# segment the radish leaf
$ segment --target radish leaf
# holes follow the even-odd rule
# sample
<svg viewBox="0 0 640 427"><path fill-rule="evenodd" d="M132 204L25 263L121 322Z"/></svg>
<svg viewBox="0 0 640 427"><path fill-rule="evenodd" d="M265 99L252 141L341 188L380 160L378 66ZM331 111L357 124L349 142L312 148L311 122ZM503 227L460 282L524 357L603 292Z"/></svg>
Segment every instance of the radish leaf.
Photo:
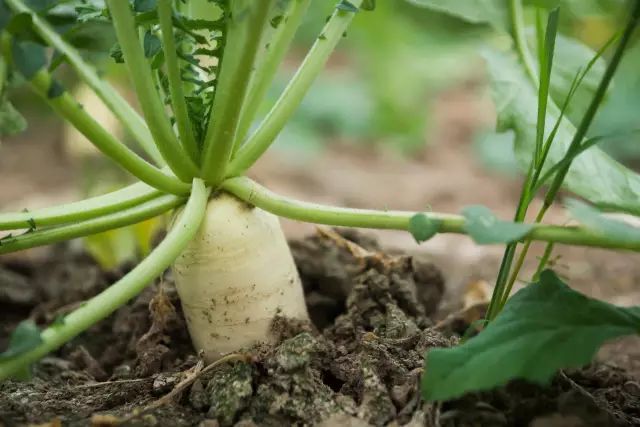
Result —
<svg viewBox="0 0 640 427"><path fill-rule="evenodd" d="M32 320L25 320L18 324L12 333L9 342L9 346L4 352L0 353L0 361L18 356L38 346L42 341L40 330Z"/></svg>
<svg viewBox="0 0 640 427"><path fill-rule="evenodd" d="M469 392L490 389L504 384L513 379L522 379L541 384L547 383L558 369L579 367L589 362L602 344L607 340L626 335L636 334L640 329L640 311L636 308L623 308L587 297L573 290L560 280L552 270L546 270L541 273L540 280L519 291L505 306L502 312L477 336L456 347L444 349L439 348L428 351L426 356L425 373L422 379L422 390L424 398L430 400L444 400L454 398Z"/></svg>
<svg viewBox="0 0 640 427"><path fill-rule="evenodd" d="M595 231L604 236L607 236L613 239L618 239L623 241L636 242L640 241L640 228L635 227L623 221L609 217L604 216L599 210L585 203L575 199L570 199L564 202L567 208L573 217L586 227Z"/></svg>
<svg viewBox="0 0 640 427"><path fill-rule="evenodd" d="M523 68L514 56L494 50L484 50L484 56L487 63L493 91L493 96L498 115L498 131L514 130L515 136L515 152L521 169L526 171L529 167L535 146L536 133L537 90L525 73ZM566 188L597 205L604 205L630 212L640 213L640 176L613 159L596 147L591 147L575 158L563 184ZM570 144L576 129L568 119L563 118L549 152L543 173L555 164L562 160ZM559 110L556 104L550 101L547 110L547 133L559 117Z"/></svg>
<svg viewBox="0 0 640 427"><path fill-rule="evenodd" d="M496 29L504 31L508 31L510 26L507 2L503 0L460 0L456 1L448 0L407 0L411 3L415 5L451 15L468 22L478 24L488 24Z"/></svg>
<svg viewBox="0 0 640 427"><path fill-rule="evenodd" d="M485 206L477 205L464 208L462 213L466 220L465 225L465 230L477 244L484 244L507 243L520 240L534 227L530 224L526 224L500 220Z"/></svg>
<svg viewBox="0 0 640 427"><path fill-rule="evenodd" d="M421 212L411 217L409 224L409 231L415 239L417 243L421 243L430 239L438 232L440 225L440 221L431 219Z"/></svg>

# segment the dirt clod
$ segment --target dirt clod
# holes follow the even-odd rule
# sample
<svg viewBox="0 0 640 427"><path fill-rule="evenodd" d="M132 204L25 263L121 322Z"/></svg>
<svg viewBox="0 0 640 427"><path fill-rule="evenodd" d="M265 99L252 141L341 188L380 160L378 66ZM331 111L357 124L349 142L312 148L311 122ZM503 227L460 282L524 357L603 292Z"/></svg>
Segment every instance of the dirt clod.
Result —
<svg viewBox="0 0 640 427"><path fill-rule="evenodd" d="M212 419L216 419L220 425L224 427L233 425L238 413L243 410L249 405L251 397L253 393L252 380L252 367L244 363L236 363L232 365L227 365L219 371L216 374L208 383L205 390L205 394L208 398L209 408L207 412L207 416Z"/></svg>

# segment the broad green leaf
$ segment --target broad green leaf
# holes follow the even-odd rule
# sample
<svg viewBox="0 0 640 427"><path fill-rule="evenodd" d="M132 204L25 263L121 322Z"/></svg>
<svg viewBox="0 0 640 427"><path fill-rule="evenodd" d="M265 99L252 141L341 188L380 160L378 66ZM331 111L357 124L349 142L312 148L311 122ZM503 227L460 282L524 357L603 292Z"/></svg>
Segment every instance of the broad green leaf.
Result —
<svg viewBox="0 0 640 427"><path fill-rule="evenodd" d="M45 48L41 45L30 41L18 42L14 40L12 44L12 56L15 67L25 78L30 79L40 70L46 66L47 61L45 53Z"/></svg>
<svg viewBox="0 0 640 427"><path fill-rule="evenodd" d="M604 236L623 241L636 242L640 242L640 228L635 227L623 221L604 216L599 210L587 204L575 199L570 199L565 201L565 205L573 217L586 227Z"/></svg>
<svg viewBox="0 0 640 427"><path fill-rule="evenodd" d="M511 177L516 177L519 173L519 169L512 146L514 137L512 132L498 133L485 131L476 135L473 146L473 153L483 166L492 173L503 174Z"/></svg>
<svg viewBox="0 0 640 427"><path fill-rule="evenodd" d="M13 35L15 39L22 41L29 41L42 43L42 40L38 34L33 30L32 21L32 17L30 13L18 13L16 14L12 14L8 22L6 23L5 30Z"/></svg>
<svg viewBox="0 0 640 427"><path fill-rule="evenodd" d="M22 115L17 111L9 100L6 91L8 85L9 75L8 63L0 56L0 137L15 134L23 131L26 127L26 121ZM2 3L0 3L0 13L1 11L1 7Z"/></svg>
<svg viewBox="0 0 640 427"><path fill-rule="evenodd" d="M139 12L146 12L153 11L157 6L157 1L155 0L134 0L133 5L134 11Z"/></svg>
<svg viewBox="0 0 640 427"><path fill-rule="evenodd" d="M147 31L144 36L143 43L144 53L145 57L150 58L154 56L161 50L162 46L161 42L159 38L149 31Z"/></svg>
<svg viewBox="0 0 640 427"><path fill-rule="evenodd" d="M38 346L42 341L40 330L32 320L24 320L14 330L11 335L8 348L4 352L0 353L0 361L18 356Z"/></svg>
<svg viewBox="0 0 640 427"><path fill-rule="evenodd" d="M57 0L26 0L25 2L30 9L39 12L43 12L50 9L60 2Z"/></svg>
<svg viewBox="0 0 640 427"><path fill-rule="evenodd" d="M409 224L409 231L415 239L417 243L421 243L430 239L438 232L440 225L440 221L431 219L421 212L411 217Z"/></svg>
<svg viewBox="0 0 640 427"><path fill-rule="evenodd" d="M456 347L444 349L434 349L427 352L422 386L423 396L429 400L444 400L454 398L469 392L490 389L504 384L513 379L522 379L541 384L547 383L558 369L579 367L589 362L599 348L605 341L621 336L637 334L640 330L640 314L636 308L624 308L586 297L568 287L550 269L541 272L540 281L524 288L508 301L503 310L479 335Z"/></svg>
<svg viewBox="0 0 640 427"><path fill-rule="evenodd" d="M507 1L503 0L407 0L412 4L454 16L471 23L480 24L488 24L498 30L507 31L510 27Z"/></svg>
<svg viewBox="0 0 640 427"><path fill-rule="evenodd" d="M484 54L487 64L492 86L494 99L498 116L498 127L500 131L513 130L515 134L515 152L521 169L526 171L529 167L535 146L537 103L537 90L520 65L515 56L492 50L485 50ZM640 212L640 176L617 162L595 146L581 153L574 161L564 182L566 188L597 205L603 205L631 212ZM558 132L549 152L543 173L562 159L576 130L574 125L565 117L560 124ZM548 134L560 115L556 103L550 102L547 109L546 130Z"/></svg>
<svg viewBox="0 0 640 427"><path fill-rule="evenodd" d="M484 244L507 243L520 240L534 227L530 224L518 223L498 219L487 207L479 205L465 207L462 211L462 215L466 218L465 226L465 230L477 244Z"/></svg>

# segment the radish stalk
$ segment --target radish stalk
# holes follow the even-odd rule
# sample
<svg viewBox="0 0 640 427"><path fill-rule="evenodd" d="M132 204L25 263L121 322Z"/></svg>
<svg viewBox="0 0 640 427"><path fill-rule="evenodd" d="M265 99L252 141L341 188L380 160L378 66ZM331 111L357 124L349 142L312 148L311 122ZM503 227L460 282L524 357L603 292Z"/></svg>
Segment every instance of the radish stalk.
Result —
<svg viewBox="0 0 640 427"><path fill-rule="evenodd" d="M194 238L174 263L173 272L190 334L196 350L203 350L208 362L216 360L225 354L261 342L273 342L274 338L270 331L272 322L276 315L302 320L308 320L301 282L277 216L250 205L226 193L220 193L210 200L205 218Z"/></svg>

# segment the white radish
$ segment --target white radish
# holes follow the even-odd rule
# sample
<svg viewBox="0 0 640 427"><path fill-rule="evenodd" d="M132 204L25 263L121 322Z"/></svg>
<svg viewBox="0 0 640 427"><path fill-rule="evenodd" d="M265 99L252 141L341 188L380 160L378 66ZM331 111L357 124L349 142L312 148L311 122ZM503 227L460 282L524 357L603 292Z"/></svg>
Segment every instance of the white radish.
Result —
<svg viewBox="0 0 640 427"><path fill-rule="evenodd" d="M271 332L272 321L276 315L303 320L308 319L301 282L289 248L277 217L225 193L221 193L210 200L205 218L196 236L174 264L173 269L176 284L191 337L197 351L203 350L207 361L211 362L230 352L261 342L273 342L274 338Z"/></svg>

